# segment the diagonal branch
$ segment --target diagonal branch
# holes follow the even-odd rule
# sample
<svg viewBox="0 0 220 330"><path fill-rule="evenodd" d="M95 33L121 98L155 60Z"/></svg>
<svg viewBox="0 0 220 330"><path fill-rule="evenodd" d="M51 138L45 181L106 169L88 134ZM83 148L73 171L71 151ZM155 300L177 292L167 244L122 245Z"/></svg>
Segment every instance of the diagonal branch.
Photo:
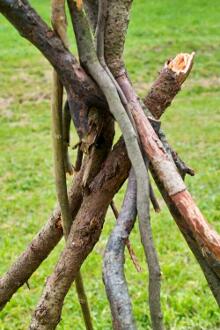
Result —
<svg viewBox="0 0 220 330"><path fill-rule="evenodd" d="M63 234L61 223L60 207L57 207L45 225L34 238L30 244L22 254L21 254L10 268L7 273L0 278L0 309L2 309L12 296L30 277L34 272L47 257L60 240ZM69 194L69 198L72 218L74 218L80 206L82 199L81 182L84 171L84 165L80 171L75 177Z"/></svg>
<svg viewBox="0 0 220 330"><path fill-rule="evenodd" d="M119 141L110 154L105 162L102 170L94 179L90 186L90 194L86 195L74 221L64 250L60 257L53 274L48 279L40 301L33 316L30 329L38 329L43 325L44 330L50 330L55 329L57 324L59 323L64 299L82 264L98 240L101 233L105 215L108 207L113 197L126 179L130 168L130 164L127 158L123 141Z"/></svg>
<svg viewBox="0 0 220 330"><path fill-rule="evenodd" d="M144 113L140 102L122 65L122 51L119 57L120 59L117 64L110 60L109 64L116 78L128 101L131 105L131 111L134 117L143 148L147 155L155 174L154 177L157 177L157 182L161 182L167 195L169 196L169 201L173 208L178 210L180 217L173 214L175 220L180 226L185 228L185 232L187 236L191 235L195 244L191 246L191 240L186 240L201 265L207 277L210 273L214 272L220 281L220 237L208 224L201 213L190 195L187 191L185 186L174 165L173 161L166 152ZM120 32L127 27L127 22L123 22L125 26L119 29L115 28L115 24L113 20L108 19L109 29L112 31L111 36L107 32L105 38L106 47L108 47L109 42L113 43L117 43L117 39L121 39L125 40L123 33ZM110 0L109 4L114 3L114 8L108 12L117 11L117 1ZM114 53L114 49L112 46L109 52ZM216 298L220 296L213 292ZM201 255L203 255L203 263L201 261ZM117 48L115 52L118 57ZM215 290L219 291L218 286ZM161 193L163 193L160 184ZM206 269L210 270L209 274ZM195 253L196 248L198 253ZM129 14L127 11L127 18ZM108 59L106 59L108 64Z"/></svg>
<svg viewBox="0 0 220 330"><path fill-rule="evenodd" d="M106 104L102 94L96 85L80 66L74 56L66 48L61 40L51 28L47 25L30 5L27 0L0 0L0 12L5 16L24 38L28 40L37 48L38 48L56 70L63 85L67 91L70 108L76 103L80 104L80 100L85 99L87 106L94 105L102 107Z"/></svg>

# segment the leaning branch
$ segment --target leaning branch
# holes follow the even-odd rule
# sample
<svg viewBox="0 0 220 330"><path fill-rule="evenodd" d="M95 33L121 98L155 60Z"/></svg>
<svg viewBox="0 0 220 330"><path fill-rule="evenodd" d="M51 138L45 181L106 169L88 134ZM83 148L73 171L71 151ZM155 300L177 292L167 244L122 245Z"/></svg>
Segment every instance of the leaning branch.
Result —
<svg viewBox="0 0 220 330"><path fill-rule="evenodd" d="M180 90L183 83L186 79L190 72L193 64L193 59L195 54L194 52L191 54L180 53L173 59L168 60L165 64L151 88L150 91L144 100L144 103L156 119L159 119L163 113L171 103L175 96Z"/></svg>
<svg viewBox="0 0 220 330"><path fill-rule="evenodd" d="M113 197L126 179L130 168L130 164L126 155L123 141L120 141L109 155L104 165L102 170L93 181L90 186L90 193L86 195L74 221L64 250L60 257L53 274L48 279L40 301L33 316L30 329L36 329L43 325L45 330L50 330L55 329L57 324L59 323L64 299L82 264L98 240L101 233L106 212L109 205ZM56 301L55 305L52 303Z"/></svg>
<svg viewBox="0 0 220 330"><path fill-rule="evenodd" d="M106 105L105 101L102 94L90 77L89 77L78 63L75 57L67 50L59 36L47 25L30 5L27 0L0 0L0 12L11 22L21 35L32 43L48 60L55 69L58 74L61 81L66 90L67 90L69 103L71 114L75 109L72 108L76 105L79 110L82 99L86 101L87 106L94 105L102 107Z"/></svg>
<svg viewBox="0 0 220 330"><path fill-rule="evenodd" d="M0 278L0 311L4 306L10 300L13 294L26 282L40 265L47 257L63 236L63 232L61 224L61 217L60 208L57 207L45 225L34 238L30 244L22 254L17 259L10 268L7 273ZM82 199L81 183L84 171L84 166L79 173L75 176L69 195L69 198L72 218L74 218L80 206Z"/></svg>
<svg viewBox="0 0 220 330"><path fill-rule="evenodd" d="M112 66L116 78L127 99L131 106L131 111L133 115L141 141L143 148L146 153L156 176L163 185L165 191L168 196L173 208L177 209L181 217L181 223L179 224L180 217L175 217L176 222L187 231L193 238L197 247L197 251L201 251L203 256L203 260L207 267L220 279L220 237L208 224L199 210L189 193L187 192L186 187L181 178L172 160L166 152L163 146L144 113L141 105L122 64L121 59L118 64ZM123 35L120 31L122 31L123 27L119 30L116 29L113 22L109 21L111 31L117 31L113 34L106 33L105 41L107 47L109 39L116 39L110 42L116 42L117 38L121 39ZM117 2L112 0L109 3L113 1L115 6L114 10L116 10ZM195 251L195 246L191 248L193 252ZM191 247L189 239L187 244ZM113 48L108 51L114 52ZM198 254L194 253L197 258L198 258ZM122 57L122 52L120 55L120 60ZM202 270L206 270L204 266ZM113 63L111 60L109 63ZM107 57L106 60L108 64Z"/></svg>

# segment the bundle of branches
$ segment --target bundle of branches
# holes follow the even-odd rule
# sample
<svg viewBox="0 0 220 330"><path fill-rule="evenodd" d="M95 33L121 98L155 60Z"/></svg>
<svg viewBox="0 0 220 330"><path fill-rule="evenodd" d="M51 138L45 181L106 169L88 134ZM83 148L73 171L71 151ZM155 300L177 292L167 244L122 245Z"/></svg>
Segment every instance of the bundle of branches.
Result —
<svg viewBox="0 0 220 330"><path fill-rule="evenodd" d="M116 224L109 238L104 257L103 270L104 283L111 310L114 329L136 329L124 273L124 250L126 244L138 270L139 266L130 245L129 236L138 215L140 233L149 273L149 302L152 325L152 329L163 329L163 320L160 301L160 269L152 235L149 210L149 200L153 205L155 210L159 212L159 207L149 180L148 172L150 171L175 221L201 267L216 301L220 305L220 237L209 225L194 202L183 181L186 174L195 175L171 148L160 126L160 118L180 89L192 68L194 54L179 54L165 64L144 100L139 99L130 80L123 61L123 52L132 0L68 0L67 2L78 49L79 63L69 50L66 34L66 17L64 0L52 0L52 29L47 25L26 0L0 0L0 12L11 22L21 35L30 41L48 60L54 68L54 76L52 104L54 159L58 206L48 221L23 253L0 279L0 308L3 308L20 286L25 283L58 243L64 233L66 244L52 274L47 280L40 300L32 317L30 329L55 329L60 320L64 299L71 285L75 280L87 330L93 328L86 296L80 271L81 266L92 250L99 239L108 207L111 206L117 218ZM72 121L79 137L76 165L72 166L68 151L70 126ZM118 215L113 202L114 197L129 175L129 181L122 208ZM123 136L113 145L115 120L119 125ZM74 175L72 186L67 194L66 172ZM63 107L63 86L66 90L67 100Z"/></svg>

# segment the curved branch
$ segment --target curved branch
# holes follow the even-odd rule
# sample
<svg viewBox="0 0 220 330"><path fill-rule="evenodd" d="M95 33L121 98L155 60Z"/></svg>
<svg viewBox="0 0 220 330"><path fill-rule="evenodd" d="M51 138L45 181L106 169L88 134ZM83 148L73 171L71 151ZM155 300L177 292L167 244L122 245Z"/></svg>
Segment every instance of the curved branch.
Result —
<svg viewBox="0 0 220 330"><path fill-rule="evenodd" d="M132 169L130 172L127 190L124 199L122 208L118 217L117 222L108 240L104 256L103 273L103 278L108 299L110 304L113 324L113 328L119 330L135 330L136 328L132 313L132 309L124 272L124 256L125 244L134 225L136 217L136 208L137 186L134 172Z"/></svg>

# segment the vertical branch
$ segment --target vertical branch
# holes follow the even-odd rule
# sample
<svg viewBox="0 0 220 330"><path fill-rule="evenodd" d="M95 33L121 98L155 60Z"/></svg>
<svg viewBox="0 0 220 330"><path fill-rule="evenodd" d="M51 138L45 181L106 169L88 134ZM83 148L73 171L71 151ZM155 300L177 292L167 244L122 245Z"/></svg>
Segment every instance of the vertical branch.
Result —
<svg viewBox="0 0 220 330"><path fill-rule="evenodd" d="M62 120L63 87L55 70L53 70L53 80L52 103L52 116L54 159L55 178L57 195L61 210L62 222L65 240L67 240L72 223L72 218L69 205L67 190L64 155L63 137ZM60 37L66 47L68 47L66 32L65 0L52 0L52 24L55 31ZM80 272L76 276L76 288L84 319L87 330L93 330L89 307Z"/></svg>
<svg viewBox="0 0 220 330"><path fill-rule="evenodd" d="M82 11L77 11L73 1L68 0L68 3L76 37L79 54L81 62L88 70L103 92L107 100L111 112L120 125L130 160L134 169L137 182L137 207L140 223L140 230L142 238L142 242L144 246L150 274L150 294L157 293L156 300L150 300L152 321L154 328L158 330L163 329L162 316L160 302L160 291L158 298L158 286L151 290L154 286L153 282L157 275L157 266L153 267L153 263L158 264L157 256L152 237L150 222L148 217L149 211L149 205L147 202L149 198L149 182L144 160L138 143L138 139L133 126L120 99L117 89L111 78L99 61L96 54L88 23L84 14Z"/></svg>
<svg viewBox="0 0 220 330"><path fill-rule="evenodd" d="M142 270L134 251L131 245L129 238L128 237L125 241L126 246L131 259L135 267L138 272L142 272L140 271ZM119 213L117 209L113 200L112 201L110 205L116 220L116 222L119 216ZM136 215L135 216L136 218ZM134 220L135 222L135 219Z"/></svg>
<svg viewBox="0 0 220 330"><path fill-rule="evenodd" d="M136 216L136 208L137 186L133 169L130 172L128 185L121 211L119 215L115 226L108 240L108 241L104 256L103 273L103 278L108 299L110 304L113 322L113 328L116 330L135 330L136 328L132 313L132 309L124 272L124 254L125 244L134 225Z"/></svg>
<svg viewBox="0 0 220 330"><path fill-rule="evenodd" d="M64 106L62 120L63 138L63 145L64 161L65 171L71 175L73 175L73 166L72 166L68 150L70 143L70 134L71 116L69 106L67 101Z"/></svg>
<svg viewBox="0 0 220 330"><path fill-rule="evenodd" d="M160 269L156 250L154 246L150 221L149 208L149 194L150 196L149 188L150 184L148 174L145 168L145 173L141 172L136 173L135 171L137 183L137 205L139 220L139 224L141 239L144 249L149 271L149 302L153 329L158 330L163 329L163 320L160 301ZM125 0L121 1L113 0L108 1L108 19L106 24L105 37L105 59L112 73L116 78L125 73L123 58L122 59L123 54L125 39L128 25L130 8L133 0ZM131 113L134 111L134 105L121 87L120 82L116 81L125 96L127 106ZM132 155L136 158L136 153ZM133 166L132 157L130 159ZM128 153L129 155L129 150L127 147Z"/></svg>

